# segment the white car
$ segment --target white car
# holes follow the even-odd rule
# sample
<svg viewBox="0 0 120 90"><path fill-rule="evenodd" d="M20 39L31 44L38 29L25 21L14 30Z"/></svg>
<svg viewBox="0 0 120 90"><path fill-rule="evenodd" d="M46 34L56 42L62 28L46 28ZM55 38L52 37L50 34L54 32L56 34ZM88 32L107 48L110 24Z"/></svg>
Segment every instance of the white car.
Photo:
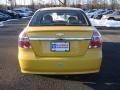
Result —
<svg viewBox="0 0 120 90"><path fill-rule="evenodd" d="M93 18L97 19L101 19L103 15L105 15L113 13L113 10L106 10L102 12L100 12L97 16L96 14Z"/></svg>
<svg viewBox="0 0 120 90"><path fill-rule="evenodd" d="M90 19L92 16L96 11L97 10L88 10L86 13L86 14Z"/></svg>
<svg viewBox="0 0 120 90"><path fill-rule="evenodd" d="M103 15L102 19L113 20L120 20L120 11L117 10L115 11L111 14L105 15Z"/></svg>
<svg viewBox="0 0 120 90"><path fill-rule="evenodd" d="M90 13L86 13L86 14L89 18L93 18L96 14L97 15L102 11L104 10L101 9L99 9L95 11Z"/></svg>
<svg viewBox="0 0 120 90"><path fill-rule="evenodd" d="M29 16L33 15L33 11L31 9L24 7L20 7L22 8L15 8L14 11L15 11L21 14L21 15L26 17Z"/></svg>
<svg viewBox="0 0 120 90"><path fill-rule="evenodd" d="M19 14L23 17L27 17L31 15L29 12L27 12L20 10L14 10L15 12Z"/></svg>

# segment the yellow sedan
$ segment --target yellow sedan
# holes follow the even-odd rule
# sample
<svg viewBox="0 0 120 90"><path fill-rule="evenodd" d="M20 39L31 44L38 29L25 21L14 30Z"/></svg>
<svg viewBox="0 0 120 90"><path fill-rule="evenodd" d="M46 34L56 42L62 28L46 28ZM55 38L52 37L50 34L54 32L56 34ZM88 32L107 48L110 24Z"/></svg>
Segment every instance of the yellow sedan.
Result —
<svg viewBox="0 0 120 90"><path fill-rule="evenodd" d="M62 7L55 7L51 8L46 8L38 10L36 12L25 29L21 32L19 36L18 47L18 57L21 70L22 73L39 74L81 74L96 73L100 71L100 69L102 58L102 47L101 36L99 32L92 26L89 20L85 14L82 10L76 8Z"/></svg>

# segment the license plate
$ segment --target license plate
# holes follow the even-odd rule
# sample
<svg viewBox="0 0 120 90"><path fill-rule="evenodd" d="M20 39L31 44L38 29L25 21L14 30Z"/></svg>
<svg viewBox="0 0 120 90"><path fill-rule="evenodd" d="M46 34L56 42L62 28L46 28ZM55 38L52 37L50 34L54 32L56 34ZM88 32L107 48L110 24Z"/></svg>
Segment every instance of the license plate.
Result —
<svg viewBox="0 0 120 90"><path fill-rule="evenodd" d="M51 51L58 52L67 52L71 49L70 48L69 42L51 42Z"/></svg>

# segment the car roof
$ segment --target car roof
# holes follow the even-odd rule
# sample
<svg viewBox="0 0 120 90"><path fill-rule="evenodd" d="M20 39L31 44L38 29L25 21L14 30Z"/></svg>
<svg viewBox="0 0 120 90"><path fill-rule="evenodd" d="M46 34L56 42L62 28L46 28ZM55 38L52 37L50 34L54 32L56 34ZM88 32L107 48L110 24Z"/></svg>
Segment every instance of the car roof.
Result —
<svg viewBox="0 0 120 90"><path fill-rule="evenodd" d="M48 8L43 8L38 10L38 11L51 10L83 10L79 8L66 7L50 7Z"/></svg>

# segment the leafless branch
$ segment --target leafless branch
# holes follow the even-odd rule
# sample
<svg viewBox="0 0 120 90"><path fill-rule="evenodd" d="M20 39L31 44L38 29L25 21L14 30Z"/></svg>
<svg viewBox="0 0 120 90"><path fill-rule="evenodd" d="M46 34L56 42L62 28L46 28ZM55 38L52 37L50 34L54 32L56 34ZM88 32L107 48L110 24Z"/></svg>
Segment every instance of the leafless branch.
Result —
<svg viewBox="0 0 120 90"><path fill-rule="evenodd" d="M60 3L64 5L64 3L60 0L58 0Z"/></svg>

